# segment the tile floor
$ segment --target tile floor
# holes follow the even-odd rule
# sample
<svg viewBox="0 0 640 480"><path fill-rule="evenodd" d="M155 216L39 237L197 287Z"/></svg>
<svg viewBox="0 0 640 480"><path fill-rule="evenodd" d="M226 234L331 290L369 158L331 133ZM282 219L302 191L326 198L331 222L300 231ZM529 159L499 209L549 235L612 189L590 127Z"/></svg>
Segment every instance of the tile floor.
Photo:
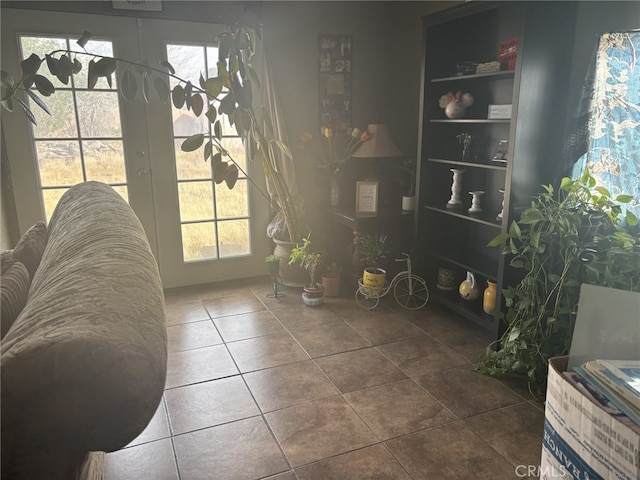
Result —
<svg viewBox="0 0 640 480"><path fill-rule="evenodd" d="M169 341L168 371L165 394L157 412L147 429L125 449L106 455L105 480L249 480L266 478L276 480L327 480L518 479L527 470L517 465L539 465L544 416L542 407L520 386L508 385L473 372L473 362L489 342L484 332L453 314L430 304L418 313L400 309L389 294L374 311L363 310L352 298L329 298L322 307L305 307L297 289L284 289L286 296L277 301L266 297L270 290L268 280L260 278L224 286L216 285L166 292L166 307Z"/></svg>

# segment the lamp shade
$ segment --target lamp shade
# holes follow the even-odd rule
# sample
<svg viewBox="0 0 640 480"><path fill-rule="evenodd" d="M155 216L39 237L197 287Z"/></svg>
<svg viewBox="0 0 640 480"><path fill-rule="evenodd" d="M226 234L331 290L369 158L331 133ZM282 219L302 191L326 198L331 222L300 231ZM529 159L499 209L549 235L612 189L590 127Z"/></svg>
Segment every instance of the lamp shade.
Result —
<svg viewBox="0 0 640 480"><path fill-rule="evenodd" d="M388 128L386 124L370 124L367 129L370 137L367 141L362 143L360 147L355 151L352 157L359 158L370 158L393 157L403 156L403 154L391 138Z"/></svg>

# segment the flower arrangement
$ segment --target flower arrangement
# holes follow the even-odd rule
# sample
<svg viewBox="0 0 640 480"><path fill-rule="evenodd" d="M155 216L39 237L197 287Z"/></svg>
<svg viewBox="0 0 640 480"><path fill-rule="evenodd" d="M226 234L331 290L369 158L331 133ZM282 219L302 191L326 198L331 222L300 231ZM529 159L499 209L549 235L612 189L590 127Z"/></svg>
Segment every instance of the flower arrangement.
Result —
<svg viewBox="0 0 640 480"><path fill-rule="evenodd" d="M313 137L309 132L305 132L300 139L299 149L302 150L312 149L317 155L318 159L318 167L328 169L333 175L339 171L339 166L348 160L363 142L366 142L370 136L367 130L362 131L358 128L350 128L345 131L341 131L335 132L331 126L326 126L321 128L321 142L315 142Z"/></svg>
<svg viewBox="0 0 640 480"><path fill-rule="evenodd" d="M451 90L448 93L441 96L439 100L439 104L440 108L444 109L447 117L452 119L457 118L461 118L466 113L466 109L472 106L474 102L474 98L472 94L467 92L458 91L454 94Z"/></svg>

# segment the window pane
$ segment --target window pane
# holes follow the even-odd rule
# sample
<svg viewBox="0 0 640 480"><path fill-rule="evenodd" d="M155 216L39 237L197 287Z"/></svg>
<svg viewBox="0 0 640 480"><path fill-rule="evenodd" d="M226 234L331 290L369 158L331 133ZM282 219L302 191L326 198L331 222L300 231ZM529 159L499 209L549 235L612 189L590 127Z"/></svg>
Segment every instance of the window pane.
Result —
<svg viewBox="0 0 640 480"><path fill-rule="evenodd" d="M72 91L57 91L56 93L43 99L51 113L51 116L45 112L29 98L30 107L36 119L37 125L33 125L34 138L75 138L78 134L76 120L74 111Z"/></svg>
<svg viewBox="0 0 640 480"><path fill-rule="evenodd" d="M83 181L83 175L80 156L79 146L77 141L38 141L36 144L36 153L40 172L41 186L63 186L73 185Z"/></svg>
<svg viewBox="0 0 640 480"><path fill-rule="evenodd" d="M48 189L42 190L43 198L45 209L45 213L47 221L49 221L57 204L61 197L68 189Z"/></svg>
<svg viewBox="0 0 640 480"><path fill-rule="evenodd" d="M244 217L248 216L248 200L246 188L247 180L239 180L232 190L228 189L225 183L221 184L216 187L216 209L218 218Z"/></svg>
<svg viewBox="0 0 640 480"><path fill-rule="evenodd" d="M213 221L212 222L201 223L182 225L183 256L185 261L190 261L208 258L217 258L215 230Z"/></svg>
<svg viewBox="0 0 640 480"><path fill-rule="evenodd" d="M189 81L194 85L198 86L200 75L205 73L204 47L199 46L177 45L167 45L167 59L184 80ZM172 77L171 82L171 89L178 83Z"/></svg>
<svg viewBox="0 0 640 480"><path fill-rule="evenodd" d="M83 66L80 72L74 76L74 84L75 88L86 89L88 85L87 76L89 62L94 58L90 55L77 55L77 58ZM90 40L85 47L86 51L95 54L113 57L113 53L112 42L106 41ZM105 77L100 77L97 82L95 88L104 89L117 89L116 74L112 74L112 87L109 87ZM81 49L76 43L77 38L70 40L71 44L71 49L77 51L81 51Z"/></svg>
<svg viewBox="0 0 640 480"><path fill-rule="evenodd" d="M118 94L114 92L83 91L77 92L78 110L78 114L80 125L81 136L84 138L95 137L121 137L120 119L118 99Z"/></svg>
<svg viewBox="0 0 640 480"><path fill-rule="evenodd" d="M120 185L122 186L117 186L111 187L118 193L122 196L124 200L128 202L128 193L127 186L125 185Z"/></svg>
<svg viewBox="0 0 640 480"><path fill-rule="evenodd" d="M27 58L33 53L37 54L41 59L45 59L45 54L58 50L67 50L65 39L59 38L33 37L25 36L20 38L23 58ZM56 88L65 87L63 83L58 80L56 76L50 74L45 62L37 73L44 76L50 80ZM60 54L56 54L54 58L59 58ZM47 100L51 100L50 96Z"/></svg>
<svg viewBox="0 0 640 480"><path fill-rule="evenodd" d="M207 78L212 78L218 75L217 63L219 56L219 52L217 47L208 46L206 49L208 71Z"/></svg>
<svg viewBox="0 0 640 480"><path fill-rule="evenodd" d="M246 159L245 150L241 139L237 137L233 138L223 138L221 142L224 149L228 151L230 155L233 159L242 169L246 171ZM241 171L239 176L244 176Z"/></svg>
<svg viewBox="0 0 640 480"><path fill-rule="evenodd" d="M220 257L226 257L251 254L248 241L249 235L249 224L248 220L233 220L227 221L219 222L218 226L220 246Z"/></svg>
<svg viewBox="0 0 640 480"><path fill-rule="evenodd" d="M83 147L87 180L95 180L107 183L126 183L126 176L123 147L121 141L83 141Z"/></svg>
<svg viewBox="0 0 640 480"><path fill-rule="evenodd" d="M203 114L206 110L198 117L190 110L182 109L178 109L173 106L172 108L173 126L174 136L181 137L179 136L186 137L199 133L208 133L209 123L208 118Z"/></svg>
<svg viewBox="0 0 640 480"><path fill-rule="evenodd" d="M174 145L176 158L176 171L178 180L195 179L208 179L212 178L210 160L204 161L203 148L193 152L183 152L180 147L183 141L182 139L174 141Z"/></svg>
<svg viewBox="0 0 640 480"><path fill-rule="evenodd" d="M214 218L213 211L213 193L212 182L187 182L178 184L179 196L180 217L182 221L201 220L209 220Z"/></svg>

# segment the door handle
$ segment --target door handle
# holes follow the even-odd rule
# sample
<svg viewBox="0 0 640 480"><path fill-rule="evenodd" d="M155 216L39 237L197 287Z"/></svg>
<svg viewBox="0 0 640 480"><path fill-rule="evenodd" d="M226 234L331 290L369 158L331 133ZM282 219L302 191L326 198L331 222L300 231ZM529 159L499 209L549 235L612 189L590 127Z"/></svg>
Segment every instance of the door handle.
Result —
<svg viewBox="0 0 640 480"><path fill-rule="evenodd" d="M137 175L140 177L144 177L148 176L149 172L150 171L146 168L139 168L137 171Z"/></svg>

